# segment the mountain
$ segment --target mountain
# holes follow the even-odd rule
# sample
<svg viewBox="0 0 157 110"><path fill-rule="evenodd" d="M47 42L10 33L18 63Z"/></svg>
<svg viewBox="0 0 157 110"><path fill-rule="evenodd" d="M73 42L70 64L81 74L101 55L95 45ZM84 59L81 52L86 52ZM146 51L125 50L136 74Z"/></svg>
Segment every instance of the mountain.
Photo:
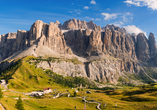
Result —
<svg viewBox="0 0 157 110"><path fill-rule="evenodd" d="M152 81L152 82L156 82L155 78L157 78L156 72L157 60L157 54L155 38L151 32L148 39L143 33L136 35L127 33L125 29L117 27L113 25L107 25L103 27L98 26L91 21L90 22L82 21L74 19L70 19L62 25L57 20L55 23L51 22L48 24L43 22L39 20L34 23L31 27L29 31L19 30L15 33L9 33L4 35L0 35L0 54L1 68L5 68L11 64L10 62L5 63L1 61L8 60L12 60L30 55L39 58L58 58L61 60L55 61L40 61L35 60L35 65L44 69L50 69L55 72L64 76L77 76L86 77L92 80L106 83L107 82L116 84L120 81L127 83L136 83Z"/></svg>

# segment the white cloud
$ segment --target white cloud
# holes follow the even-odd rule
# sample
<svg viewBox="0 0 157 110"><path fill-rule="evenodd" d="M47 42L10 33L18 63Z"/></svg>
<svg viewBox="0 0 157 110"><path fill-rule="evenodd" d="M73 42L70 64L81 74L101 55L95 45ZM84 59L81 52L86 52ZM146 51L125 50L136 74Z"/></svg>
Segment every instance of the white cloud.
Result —
<svg viewBox="0 0 157 110"><path fill-rule="evenodd" d="M134 1L130 0L125 1L123 2L129 4L133 5L140 6L140 2L137 0L138 1L134 0L136 1L132 0Z"/></svg>
<svg viewBox="0 0 157 110"><path fill-rule="evenodd" d="M146 34L146 32L145 32L139 28L134 25L127 25L129 26L124 26L124 27L128 33L135 33L137 35L140 33L144 33L146 35L144 36L148 36Z"/></svg>
<svg viewBox="0 0 157 110"><path fill-rule="evenodd" d="M127 13L110 13L112 14L106 13L101 13L101 15L105 16L104 19L105 20L116 19L117 17L120 21L118 22L122 21L123 21L123 23L131 22L133 19L133 14L129 12L125 12ZM117 24L117 23L116 22L116 24ZM119 24L120 23L118 23L118 24Z"/></svg>
<svg viewBox="0 0 157 110"><path fill-rule="evenodd" d="M101 21L101 19L97 18L91 18L87 16L85 16L85 18L93 21Z"/></svg>
<svg viewBox="0 0 157 110"><path fill-rule="evenodd" d="M79 9L74 9L74 12L79 15L80 13L81 15L81 10Z"/></svg>
<svg viewBox="0 0 157 110"><path fill-rule="evenodd" d="M157 0L127 0L125 1L124 2L124 3L137 6L142 6L140 7L144 6L148 6L147 7L152 9L153 10L157 10Z"/></svg>
<svg viewBox="0 0 157 110"><path fill-rule="evenodd" d="M121 27L124 23L121 21L113 23L112 24L118 27Z"/></svg>
<svg viewBox="0 0 157 110"><path fill-rule="evenodd" d="M133 18L132 16L134 16L129 12L126 13L122 15L123 21L124 22L129 22L134 19Z"/></svg>
<svg viewBox="0 0 157 110"><path fill-rule="evenodd" d="M100 13L104 16L105 16L104 20L115 19L118 17L116 16L120 14L118 12L117 14L111 13L113 14L105 13Z"/></svg>
<svg viewBox="0 0 157 110"><path fill-rule="evenodd" d="M101 19L97 18L96 17L95 21L101 21Z"/></svg>
<svg viewBox="0 0 157 110"><path fill-rule="evenodd" d="M96 2L97 1L94 0L90 1L90 4L96 4Z"/></svg>
<svg viewBox="0 0 157 110"><path fill-rule="evenodd" d="M88 6L84 6L84 9L89 9L89 7Z"/></svg>

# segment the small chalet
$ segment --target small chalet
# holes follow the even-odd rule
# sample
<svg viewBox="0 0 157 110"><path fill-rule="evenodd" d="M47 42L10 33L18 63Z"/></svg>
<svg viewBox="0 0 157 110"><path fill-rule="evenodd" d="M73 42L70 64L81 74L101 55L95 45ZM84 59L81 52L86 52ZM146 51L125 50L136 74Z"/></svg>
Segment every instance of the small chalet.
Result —
<svg viewBox="0 0 157 110"><path fill-rule="evenodd" d="M0 79L0 84L5 85L6 83L6 81L2 79L1 81Z"/></svg>
<svg viewBox="0 0 157 110"><path fill-rule="evenodd" d="M51 88L44 88L43 91L44 93L48 93L52 92Z"/></svg>

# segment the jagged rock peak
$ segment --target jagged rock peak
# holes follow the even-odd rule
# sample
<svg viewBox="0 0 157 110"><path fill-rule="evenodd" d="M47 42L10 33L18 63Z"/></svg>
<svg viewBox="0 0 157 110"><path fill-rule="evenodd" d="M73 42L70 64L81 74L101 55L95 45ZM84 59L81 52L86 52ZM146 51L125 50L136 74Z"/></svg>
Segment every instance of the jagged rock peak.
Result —
<svg viewBox="0 0 157 110"><path fill-rule="evenodd" d="M58 20L54 23L57 24L61 24Z"/></svg>
<svg viewBox="0 0 157 110"><path fill-rule="evenodd" d="M149 46L150 52L150 56L152 56L156 54L156 46L155 37L153 33L150 33L149 38Z"/></svg>
<svg viewBox="0 0 157 110"><path fill-rule="evenodd" d="M32 40L39 39L37 38L41 37L41 33L43 25L44 24L43 21L39 20L37 20L31 27L30 32L30 36Z"/></svg>
<svg viewBox="0 0 157 110"><path fill-rule="evenodd" d="M148 40L147 39L145 35L143 34L145 33L139 33L137 36L137 55L138 59L144 61L148 61L150 57L149 46Z"/></svg>
<svg viewBox="0 0 157 110"><path fill-rule="evenodd" d="M90 22L82 21L74 19L69 19L71 20L67 20L66 23L65 21L62 27L62 29L71 30L85 29L92 29L97 25L95 24L91 21Z"/></svg>
<svg viewBox="0 0 157 110"><path fill-rule="evenodd" d="M88 23L87 21L87 25L89 29L93 29L97 26L96 23L95 25L93 21L89 21Z"/></svg>
<svg viewBox="0 0 157 110"><path fill-rule="evenodd" d="M151 32L150 31L149 37L154 37L154 34Z"/></svg>
<svg viewBox="0 0 157 110"><path fill-rule="evenodd" d="M114 30L119 31L125 33L127 33L125 29L126 28L122 28L112 25L114 24L111 25L109 24L104 27L102 27L102 31L103 30L109 29L113 31Z"/></svg>
<svg viewBox="0 0 157 110"><path fill-rule="evenodd" d="M55 23L58 27L60 30L61 28L61 23L57 20Z"/></svg>

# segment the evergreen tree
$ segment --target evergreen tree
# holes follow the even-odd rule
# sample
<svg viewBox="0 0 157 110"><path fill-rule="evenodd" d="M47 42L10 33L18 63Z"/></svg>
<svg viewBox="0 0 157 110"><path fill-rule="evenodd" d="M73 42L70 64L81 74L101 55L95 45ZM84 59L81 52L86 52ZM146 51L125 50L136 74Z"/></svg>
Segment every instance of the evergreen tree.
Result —
<svg viewBox="0 0 157 110"><path fill-rule="evenodd" d="M74 91L74 97L78 96L77 95L76 91Z"/></svg>
<svg viewBox="0 0 157 110"><path fill-rule="evenodd" d="M21 96L19 96L19 100L18 98L16 105L15 103L15 108L17 108L19 110L24 110L24 108L22 102Z"/></svg>
<svg viewBox="0 0 157 110"><path fill-rule="evenodd" d="M0 99L3 98L3 93L1 88L0 91Z"/></svg>

